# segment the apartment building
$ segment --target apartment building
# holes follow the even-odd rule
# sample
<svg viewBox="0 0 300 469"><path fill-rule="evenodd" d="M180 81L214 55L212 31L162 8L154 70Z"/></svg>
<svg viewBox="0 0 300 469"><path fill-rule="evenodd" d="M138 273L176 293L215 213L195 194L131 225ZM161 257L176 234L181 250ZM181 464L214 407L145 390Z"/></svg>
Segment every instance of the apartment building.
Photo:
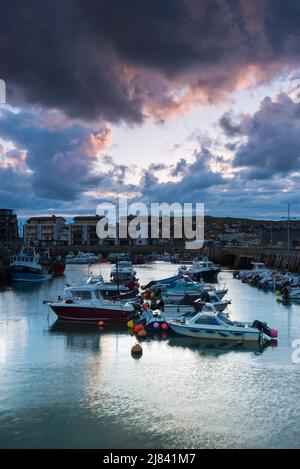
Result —
<svg viewBox="0 0 300 469"><path fill-rule="evenodd" d="M18 241L18 223L17 216L12 209L0 209L0 247L9 247Z"/></svg>
<svg viewBox="0 0 300 469"><path fill-rule="evenodd" d="M53 215L52 216L32 217L27 220L23 227L23 237L25 243L33 243L41 245L68 245L70 242L69 227L66 223L66 219L62 217Z"/></svg>

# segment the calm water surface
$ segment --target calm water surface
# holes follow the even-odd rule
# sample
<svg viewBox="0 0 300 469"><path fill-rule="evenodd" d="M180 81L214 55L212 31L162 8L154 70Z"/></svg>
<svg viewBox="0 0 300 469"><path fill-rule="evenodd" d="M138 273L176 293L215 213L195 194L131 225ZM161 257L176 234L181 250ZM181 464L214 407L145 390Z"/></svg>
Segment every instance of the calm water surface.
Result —
<svg viewBox="0 0 300 469"><path fill-rule="evenodd" d="M279 330L278 347L268 347L262 353L258 348L199 342L182 338L161 340L147 339L143 344L143 357L138 360L132 359L130 350L136 341L125 329L100 332L96 329L70 326L58 327L54 314L42 302L63 292L64 283L76 282L87 273L87 266L68 266L64 278L51 280L40 285L19 285L0 287L0 448L78 447L83 448L115 448L288 447L300 447L300 366L291 362L292 341L300 337L300 305L285 306L277 303L272 293L265 293L233 279L230 271L220 273L220 283L226 282L232 302L230 309L234 319L247 320L262 319ZM165 262L136 267L141 283L174 274L178 267ZM109 279L110 265L101 265L101 272L105 278ZM100 266L95 266L92 273L99 273Z"/></svg>

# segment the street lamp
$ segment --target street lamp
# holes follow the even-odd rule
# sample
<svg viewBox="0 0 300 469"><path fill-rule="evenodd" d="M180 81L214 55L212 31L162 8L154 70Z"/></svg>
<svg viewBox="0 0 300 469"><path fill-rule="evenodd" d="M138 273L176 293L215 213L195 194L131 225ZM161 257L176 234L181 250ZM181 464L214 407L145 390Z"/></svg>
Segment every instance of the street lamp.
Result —
<svg viewBox="0 0 300 469"><path fill-rule="evenodd" d="M288 216L286 217L280 217L283 219L287 220L287 235L288 251L290 251L290 220L295 220L298 218L296 217L291 217L290 214L290 203L288 203Z"/></svg>

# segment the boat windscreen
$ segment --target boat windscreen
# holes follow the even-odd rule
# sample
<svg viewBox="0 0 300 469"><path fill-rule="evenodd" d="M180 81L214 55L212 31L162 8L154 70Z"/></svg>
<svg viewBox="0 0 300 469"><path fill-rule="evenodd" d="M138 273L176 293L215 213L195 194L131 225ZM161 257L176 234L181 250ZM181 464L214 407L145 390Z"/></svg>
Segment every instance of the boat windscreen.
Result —
<svg viewBox="0 0 300 469"><path fill-rule="evenodd" d="M72 290L72 296L80 299L87 300L91 299L91 292L87 290L81 290L83 291L77 290Z"/></svg>
<svg viewBox="0 0 300 469"><path fill-rule="evenodd" d="M222 321L223 322L229 325L234 325L234 322L229 319L227 315L220 313L219 312L218 316Z"/></svg>
<svg viewBox="0 0 300 469"><path fill-rule="evenodd" d="M220 325L214 316L201 316L203 317L199 317L195 322L195 324L215 325Z"/></svg>

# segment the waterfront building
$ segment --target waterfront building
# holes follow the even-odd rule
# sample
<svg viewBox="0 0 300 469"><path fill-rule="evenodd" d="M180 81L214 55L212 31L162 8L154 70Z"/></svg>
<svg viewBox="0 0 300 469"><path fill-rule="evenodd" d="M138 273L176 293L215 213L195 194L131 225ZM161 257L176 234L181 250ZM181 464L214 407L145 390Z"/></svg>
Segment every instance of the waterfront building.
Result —
<svg viewBox="0 0 300 469"><path fill-rule="evenodd" d="M70 241L69 236L69 225L66 224L66 219L62 217L53 215L51 216L32 217L27 220L23 227L23 238L25 243L33 243L37 245L49 246L52 245L68 245Z"/></svg>
<svg viewBox="0 0 300 469"><path fill-rule="evenodd" d="M73 222L71 226L71 231L70 244L73 246L102 246L117 245L118 243L117 238L105 239L101 239L98 237L96 229L98 221L100 221L102 217L98 215L92 216L86 215L84 216L78 216L74 217Z"/></svg>
<svg viewBox="0 0 300 469"><path fill-rule="evenodd" d="M17 216L12 209L0 209L0 247L10 247L18 241L18 223Z"/></svg>

